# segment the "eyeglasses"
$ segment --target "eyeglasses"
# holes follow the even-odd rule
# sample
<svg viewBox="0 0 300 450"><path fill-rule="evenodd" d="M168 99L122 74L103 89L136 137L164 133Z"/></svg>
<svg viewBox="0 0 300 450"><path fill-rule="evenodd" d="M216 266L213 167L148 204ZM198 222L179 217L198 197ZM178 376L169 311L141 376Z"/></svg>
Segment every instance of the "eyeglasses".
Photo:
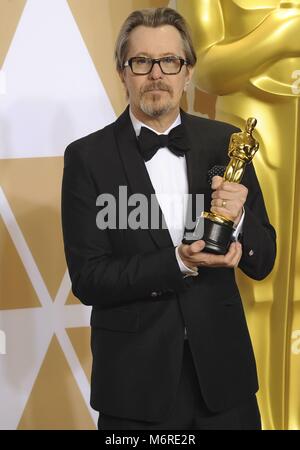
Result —
<svg viewBox="0 0 300 450"><path fill-rule="evenodd" d="M180 57L176 56L161 57L163 58L154 59L146 57L133 57L124 63L124 68L129 66L135 75L147 75L152 71L154 64L158 64L163 74L168 75L175 75L179 73L184 65L188 65L189 62Z"/></svg>

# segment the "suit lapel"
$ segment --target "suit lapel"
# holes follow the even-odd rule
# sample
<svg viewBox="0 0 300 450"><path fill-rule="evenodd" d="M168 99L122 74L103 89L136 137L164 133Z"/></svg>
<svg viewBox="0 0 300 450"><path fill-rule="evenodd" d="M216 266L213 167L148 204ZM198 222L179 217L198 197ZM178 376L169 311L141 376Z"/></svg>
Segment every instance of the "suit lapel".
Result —
<svg viewBox="0 0 300 450"><path fill-rule="evenodd" d="M129 106L115 123L115 133L119 154L125 171L128 184L132 194L138 193L146 195L149 206L150 204L152 194L152 201L156 202L156 207L160 214L160 217L164 217L157 200L154 189L152 184L146 167L144 161L139 152L137 139L135 133L129 114ZM173 244L169 231L166 227L157 229L153 229L149 225L148 229L152 238L158 247L161 248L172 246ZM150 205L149 207L148 223L150 224Z"/></svg>
<svg viewBox="0 0 300 450"><path fill-rule="evenodd" d="M191 208L193 221L195 221L202 211L199 211L196 206L196 194L203 194L205 202L205 210L210 210L211 190L207 180L207 172L212 167L214 158L213 155L212 150L206 141L205 119L201 119L190 115L181 110L181 119L186 131L187 137L189 141L190 150L186 154L187 171L189 188L190 200L193 203L188 206Z"/></svg>
<svg viewBox="0 0 300 450"><path fill-rule="evenodd" d="M189 187L189 193L193 194L200 193L207 190L207 173L213 161L213 156L211 153L211 149L207 147L206 140L205 125L204 127L205 122L202 122L200 118L190 115L181 110L181 119L186 131L186 133L189 143L190 151L188 151L186 155L187 171Z"/></svg>

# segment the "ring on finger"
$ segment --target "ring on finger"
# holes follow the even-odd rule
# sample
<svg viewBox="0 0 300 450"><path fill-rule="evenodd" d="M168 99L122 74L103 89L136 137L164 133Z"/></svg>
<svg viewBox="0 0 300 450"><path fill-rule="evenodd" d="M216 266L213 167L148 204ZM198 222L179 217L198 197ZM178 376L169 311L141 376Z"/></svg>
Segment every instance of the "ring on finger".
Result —
<svg viewBox="0 0 300 450"><path fill-rule="evenodd" d="M222 207L225 208L226 208L226 206L227 202L224 200L222 200Z"/></svg>

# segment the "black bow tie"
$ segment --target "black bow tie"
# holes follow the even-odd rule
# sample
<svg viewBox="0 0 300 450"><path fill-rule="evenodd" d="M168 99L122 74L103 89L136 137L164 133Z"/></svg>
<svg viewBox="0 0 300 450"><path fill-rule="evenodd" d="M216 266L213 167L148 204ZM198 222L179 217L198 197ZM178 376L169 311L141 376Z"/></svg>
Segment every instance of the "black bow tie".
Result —
<svg viewBox="0 0 300 450"><path fill-rule="evenodd" d="M149 161L156 153L160 148L166 147L176 155L179 156L184 156L189 149L188 144L183 125L178 125L172 129L168 135L159 135L154 132L146 127L142 127L138 139L140 151L142 156L145 161Z"/></svg>

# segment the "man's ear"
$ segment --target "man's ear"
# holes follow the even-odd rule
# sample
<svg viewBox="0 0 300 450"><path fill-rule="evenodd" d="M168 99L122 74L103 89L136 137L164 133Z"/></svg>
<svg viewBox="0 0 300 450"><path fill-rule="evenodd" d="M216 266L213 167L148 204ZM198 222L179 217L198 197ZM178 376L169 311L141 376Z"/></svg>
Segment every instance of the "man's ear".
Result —
<svg viewBox="0 0 300 450"><path fill-rule="evenodd" d="M187 66L186 71L187 71L186 76L186 78L184 88L184 92L186 92L191 81L194 71L194 67L190 66Z"/></svg>
<svg viewBox="0 0 300 450"><path fill-rule="evenodd" d="M119 70L118 69L118 74L123 85L126 93L126 95L127 101L129 98L129 94L125 81L124 76L124 72Z"/></svg>
<svg viewBox="0 0 300 450"><path fill-rule="evenodd" d="M194 72L194 70L195 68L191 66L187 66L187 79L186 81L187 85L191 82Z"/></svg>
<svg viewBox="0 0 300 450"><path fill-rule="evenodd" d="M118 70L118 74L122 83L125 84L124 76L124 72L120 70Z"/></svg>

